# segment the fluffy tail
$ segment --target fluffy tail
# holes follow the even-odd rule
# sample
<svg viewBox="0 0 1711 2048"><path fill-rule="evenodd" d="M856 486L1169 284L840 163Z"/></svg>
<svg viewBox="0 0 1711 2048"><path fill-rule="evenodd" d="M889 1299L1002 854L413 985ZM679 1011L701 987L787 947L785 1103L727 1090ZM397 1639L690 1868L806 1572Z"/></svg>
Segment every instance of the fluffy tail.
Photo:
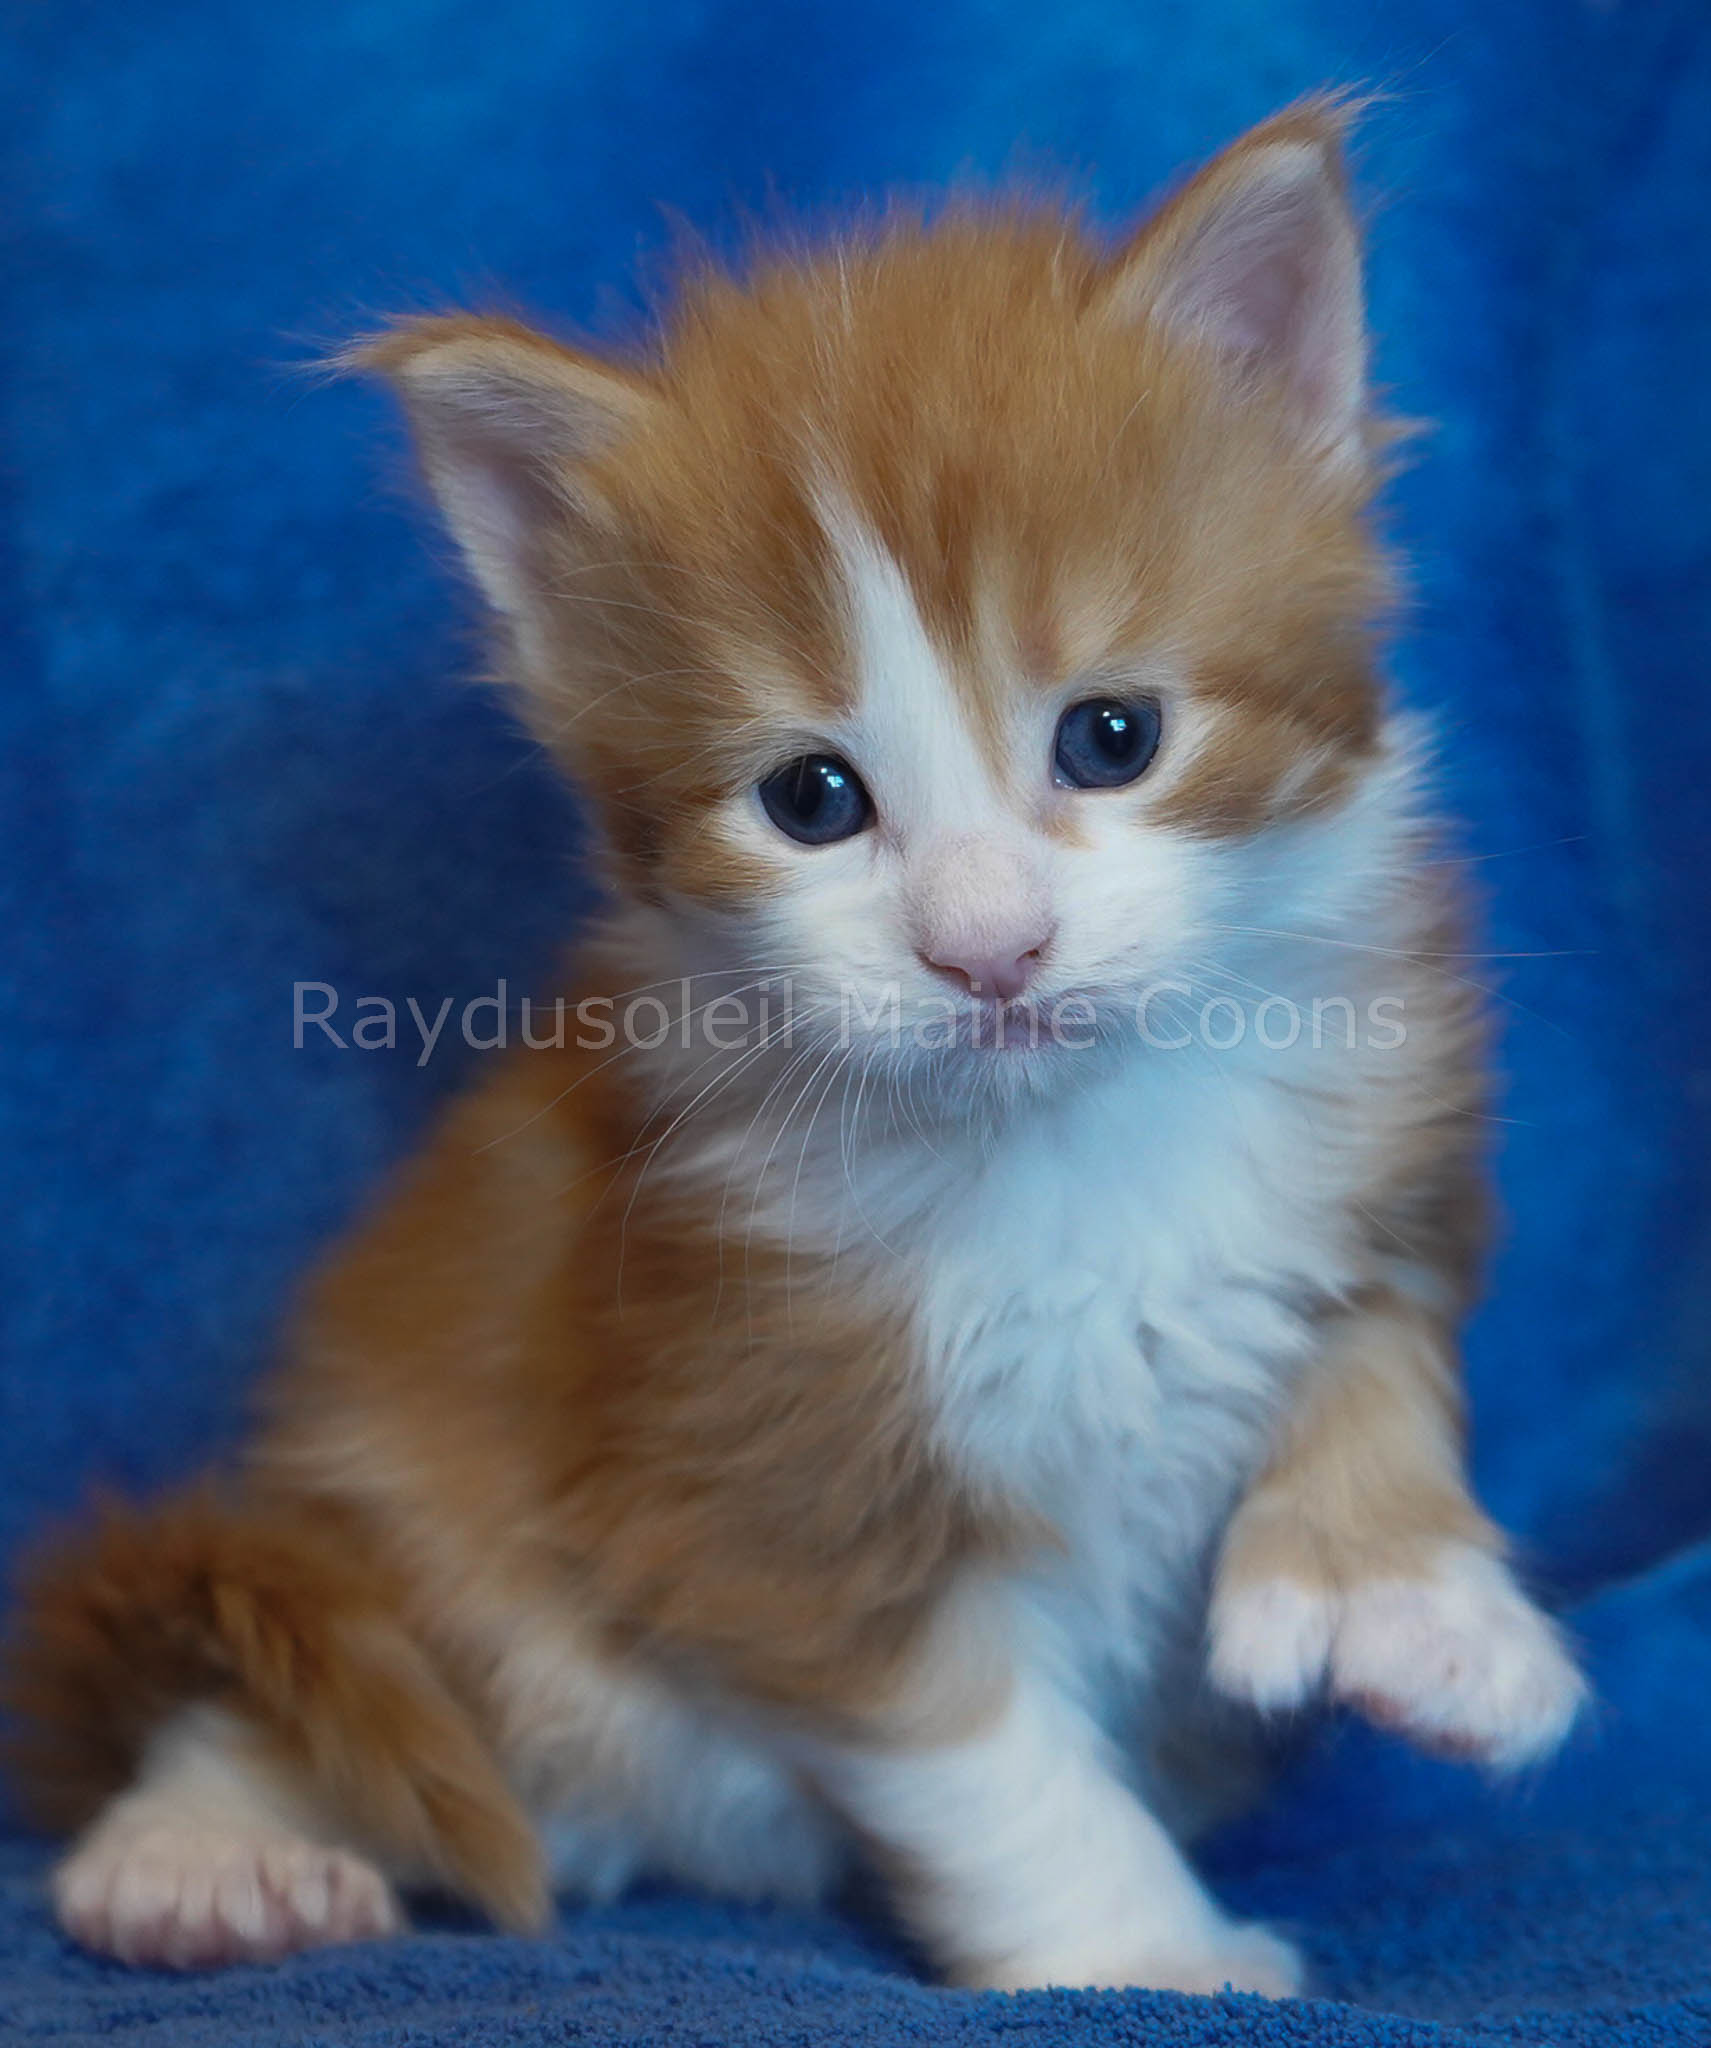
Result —
<svg viewBox="0 0 1711 2048"><path fill-rule="evenodd" d="M216 1702L247 1719L329 1815L403 1875L444 1885L510 1928L530 1929L545 1920L548 1900L538 1841L478 1729L408 1631L383 1573L364 1558L357 1532L291 1505L231 1504L199 1489L143 1509L105 1503L89 1529L45 1547L26 1570L0 1692L18 1733L7 1745L17 1790L29 1815L53 1831L77 1830L132 1781L146 1740L175 1711L194 1702Z"/></svg>

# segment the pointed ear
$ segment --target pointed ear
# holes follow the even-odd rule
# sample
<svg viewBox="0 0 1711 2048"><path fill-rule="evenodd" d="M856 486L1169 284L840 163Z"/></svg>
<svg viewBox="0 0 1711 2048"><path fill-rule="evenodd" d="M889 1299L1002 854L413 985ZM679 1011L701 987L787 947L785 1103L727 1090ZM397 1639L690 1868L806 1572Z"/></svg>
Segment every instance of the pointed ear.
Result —
<svg viewBox="0 0 1711 2048"><path fill-rule="evenodd" d="M1246 372L1283 389L1313 447L1340 461L1359 461L1364 451L1366 348L1358 236L1348 202L1341 149L1350 114L1347 104L1321 98L1290 109L1256 128L1216 158L1141 232L1108 273L1097 301L1107 317L1155 321L1206 341Z"/></svg>
<svg viewBox="0 0 1711 2048"><path fill-rule="evenodd" d="M642 422L655 402L641 378L572 351L512 321L458 316L410 320L341 352L338 366L380 373L396 387L408 412L426 474L448 525L494 609L513 619L528 609L542 582L542 542L550 532L600 518L599 500L583 476L584 467Z"/></svg>

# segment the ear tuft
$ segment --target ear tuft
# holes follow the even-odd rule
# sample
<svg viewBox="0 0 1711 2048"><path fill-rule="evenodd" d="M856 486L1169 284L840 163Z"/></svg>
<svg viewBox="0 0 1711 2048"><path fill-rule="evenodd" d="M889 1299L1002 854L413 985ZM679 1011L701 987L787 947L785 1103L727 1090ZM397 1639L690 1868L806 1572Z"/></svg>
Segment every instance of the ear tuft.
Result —
<svg viewBox="0 0 1711 2048"><path fill-rule="evenodd" d="M334 368L379 374L397 388L409 416L428 480L481 588L497 611L513 618L527 611L537 591L540 539L549 526L598 516L582 470L643 420L653 401L641 378L570 350L513 321L470 316L414 318L349 346L334 359Z"/></svg>
<svg viewBox="0 0 1711 2048"><path fill-rule="evenodd" d="M1262 124L1221 154L1139 234L1108 275L1099 303L1113 317L1153 320L1207 342L1248 373L1282 388L1313 448L1338 461L1359 461L1364 450L1366 347L1358 236L1347 198L1341 144L1352 113L1348 102L1322 98L1302 103Z"/></svg>

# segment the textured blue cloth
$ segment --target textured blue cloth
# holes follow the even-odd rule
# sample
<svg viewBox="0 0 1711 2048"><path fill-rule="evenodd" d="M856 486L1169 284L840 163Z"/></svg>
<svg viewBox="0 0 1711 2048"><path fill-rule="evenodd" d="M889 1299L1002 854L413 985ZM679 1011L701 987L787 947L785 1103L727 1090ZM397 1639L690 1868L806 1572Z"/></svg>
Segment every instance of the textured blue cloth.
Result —
<svg viewBox="0 0 1711 2048"><path fill-rule="evenodd" d="M423 1000L538 984L577 907L570 808L469 672L471 607L401 495L397 426L374 393L308 382L291 365L384 310L499 295L596 334L634 324L636 265L670 243L666 207L710 230L972 172L1064 175L1118 220L1179 167L1304 88L1354 78L1390 89L1363 142L1380 379L1437 430L1393 495L1392 522L1415 555L1418 607L1397 659L1405 690L1444 714L1449 782L1485 895L1510 1082L1497 1138L1511 1229L1472 1348L1479 1482L1586 1643L1603 1705L1570 1754L1533 1786L1496 1791L1360 1730L1333 1731L1270 1810L1221 1844L1214 1865L1228 1895L1299 1930L1327 2002L1280 2008L1146 1996L977 1998L930 1989L873 1930L647 1895L525 1944L450 1926L406 1942L184 1983L73 1957L44 1914L40 1849L18 1839L0 1855L0 2038L208 2043L1085 2041L1443 2043L1711 2040L1711 1371L1711 1068L1707 1065L1711 519L1711 20L1701 0L917 0L834 6L766 0L357 0L283 7L252 0L8 0L3 17L0 622L0 1554L97 1475L139 1486L179 1472L229 1432L295 1276L466 1069L469 1053L291 1048L293 981Z"/></svg>

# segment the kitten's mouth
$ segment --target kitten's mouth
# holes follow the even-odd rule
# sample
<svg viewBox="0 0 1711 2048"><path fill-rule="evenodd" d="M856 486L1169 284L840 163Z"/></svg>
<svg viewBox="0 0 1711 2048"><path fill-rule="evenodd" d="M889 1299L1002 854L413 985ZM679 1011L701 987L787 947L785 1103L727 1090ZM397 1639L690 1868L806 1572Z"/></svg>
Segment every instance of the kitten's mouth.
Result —
<svg viewBox="0 0 1711 2048"><path fill-rule="evenodd" d="M1035 1007L1026 1003L1008 1002L985 1006L971 1019L972 1033L970 1043L975 1046L985 1045L996 1051L1034 1050L1055 1046L1056 1040L1048 1018Z"/></svg>
<svg viewBox="0 0 1711 2048"><path fill-rule="evenodd" d="M940 1033L943 1047L1006 1054L1034 1051L1056 1051L1066 1042L1051 1011L1023 999L997 1002L975 1002L959 1010ZM1087 1043L1085 1036L1074 1042Z"/></svg>
<svg viewBox="0 0 1711 2048"><path fill-rule="evenodd" d="M925 996L875 1003L870 997L843 1009L843 1027L862 1040L888 1045L892 1052L933 1056L1003 1057L1005 1063L1021 1063L1029 1053L1059 1059L1065 1052L1086 1051L1108 1041L1111 1029L1091 996L1061 994L998 1000Z"/></svg>

